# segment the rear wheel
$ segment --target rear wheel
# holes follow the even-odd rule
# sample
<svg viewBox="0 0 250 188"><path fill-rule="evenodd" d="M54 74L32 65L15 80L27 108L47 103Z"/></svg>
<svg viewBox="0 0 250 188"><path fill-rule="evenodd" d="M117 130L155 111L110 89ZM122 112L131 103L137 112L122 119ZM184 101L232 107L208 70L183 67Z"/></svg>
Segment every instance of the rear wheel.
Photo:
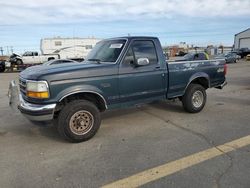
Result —
<svg viewBox="0 0 250 188"><path fill-rule="evenodd" d="M195 113L199 112L204 108L206 101L206 92L204 87L198 84L190 84L187 89L182 99L183 106L186 111L191 113Z"/></svg>
<svg viewBox="0 0 250 188"><path fill-rule="evenodd" d="M54 57L50 57L49 56L48 61L56 59Z"/></svg>
<svg viewBox="0 0 250 188"><path fill-rule="evenodd" d="M98 130L101 122L100 113L97 107L92 103L86 100L79 100L68 103L59 114L58 118L58 122L57 128L59 132L60 135L71 142L79 142L86 141L94 136Z"/></svg>

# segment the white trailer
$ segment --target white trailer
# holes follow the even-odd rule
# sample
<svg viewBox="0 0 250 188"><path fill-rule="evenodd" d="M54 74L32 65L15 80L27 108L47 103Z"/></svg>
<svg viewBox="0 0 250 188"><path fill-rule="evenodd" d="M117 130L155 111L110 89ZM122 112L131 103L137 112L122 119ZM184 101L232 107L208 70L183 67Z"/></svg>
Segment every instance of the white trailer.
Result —
<svg viewBox="0 0 250 188"><path fill-rule="evenodd" d="M91 38L66 38L57 37L53 38L47 38L41 39L40 46L42 54L58 54L61 60L62 59L84 59L91 50L95 45L95 44L101 40L93 37Z"/></svg>

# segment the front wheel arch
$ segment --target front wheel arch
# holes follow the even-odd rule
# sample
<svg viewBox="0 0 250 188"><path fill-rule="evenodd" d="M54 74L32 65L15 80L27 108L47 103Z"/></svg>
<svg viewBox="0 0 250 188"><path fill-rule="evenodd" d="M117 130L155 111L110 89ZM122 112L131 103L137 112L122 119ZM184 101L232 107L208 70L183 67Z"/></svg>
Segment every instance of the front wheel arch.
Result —
<svg viewBox="0 0 250 188"><path fill-rule="evenodd" d="M85 100L76 100L70 102L64 106L59 115L57 121L57 129L60 135L65 139L71 142L81 142L86 141L93 137L97 132L99 128L101 123L101 119L100 112L96 106L96 105L89 101ZM77 115L77 113L85 113L90 114L90 119L86 118L83 114L83 117L81 114Z"/></svg>
<svg viewBox="0 0 250 188"><path fill-rule="evenodd" d="M101 94L94 92L90 92L78 91L80 92L71 93L64 96L59 99L59 103L61 103L65 104L72 101L80 99L87 100L95 104L101 112L106 110L107 108L107 104L105 99Z"/></svg>
<svg viewBox="0 0 250 188"><path fill-rule="evenodd" d="M17 59L15 64L18 65L22 65L23 63L22 59Z"/></svg>
<svg viewBox="0 0 250 188"><path fill-rule="evenodd" d="M108 108L107 105L105 98L99 94L98 94L94 92L78 92L74 93L68 94L60 98L59 101L56 106L54 113L54 118L55 126L57 123L57 119L60 113L64 106L73 101L80 100L86 100L90 102L91 102L96 105L100 112L102 112L106 110Z"/></svg>

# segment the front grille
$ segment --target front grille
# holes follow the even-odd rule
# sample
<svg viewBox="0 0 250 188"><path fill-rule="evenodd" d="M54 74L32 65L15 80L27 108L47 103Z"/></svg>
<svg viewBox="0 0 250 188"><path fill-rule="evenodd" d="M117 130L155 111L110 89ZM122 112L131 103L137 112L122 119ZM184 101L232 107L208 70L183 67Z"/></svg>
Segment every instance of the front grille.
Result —
<svg viewBox="0 0 250 188"><path fill-rule="evenodd" d="M19 79L19 83L20 91L23 95L26 95L26 80L20 77Z"/></svg>

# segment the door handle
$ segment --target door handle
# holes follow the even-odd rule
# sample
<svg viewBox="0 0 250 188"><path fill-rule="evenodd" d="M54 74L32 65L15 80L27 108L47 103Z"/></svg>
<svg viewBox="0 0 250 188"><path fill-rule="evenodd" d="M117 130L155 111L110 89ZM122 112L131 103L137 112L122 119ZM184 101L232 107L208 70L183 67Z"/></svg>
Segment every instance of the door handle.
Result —
<svg viewBox="0 0 250 188"><path fill-rule="evenodd" d="M160 66L156 66L155 69L155 70L159 70L161 67Z"/></svg>

